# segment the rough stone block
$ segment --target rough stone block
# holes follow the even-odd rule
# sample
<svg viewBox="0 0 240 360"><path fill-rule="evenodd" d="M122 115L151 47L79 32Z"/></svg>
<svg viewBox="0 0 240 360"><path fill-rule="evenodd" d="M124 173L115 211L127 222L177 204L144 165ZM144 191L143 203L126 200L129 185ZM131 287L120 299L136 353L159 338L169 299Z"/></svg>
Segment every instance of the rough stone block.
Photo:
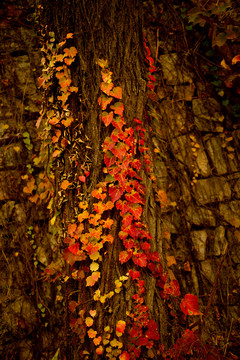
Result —
<svg viewBox="0 0 240 360"><path fill-rule="evenodd" d="M219 210L220 214L224 219L227 222L233 226L237 228L239 228L240 226L240 202L239 200L235 200L227 203L219 204Z"/></svg>
<svg viewBox="0 0 240 360"><path fill-rule="evenodd" d="M22 146L21 143L14 143L16 144L11 144L0 147L0 170L5 169L16 167L21 164L22 164L23 161L21 157L22 150Z"/></svg>
<svg viewBox="0 0 240 360"><path fill-rule="evenodd" d="M213 254L216 256L220 256L222 253L226 244L225 229L225 227L223 226L217 226L214 232L214 241Z"/></svg>
<svg viewBox="0 0 240 360"><path fill-rule="evenodd" d="M21 182L20 174L18 171L14 170L9 170L7 171L1 171L0 174L0 200L16 199L16 197L19 197L20 189L19 189Z"/></svg>
<svg viewBox="0 0 240 360"><path fill-rule="evenodd" d="M194 118L194 122L198 130L201 131L217 132L218 131L218 127L222 127L222 121L224 120L224 116L221 113L221 109L219 103L213 98L208 98L206 99L193 99L192 103L192 107ZM219 131L220 132L223 130Z"/></svg>
<svg viewBox="0 0 240 360"><path fill-rule="evenodd" d="M174 53L170 54L162 55L158 58L161 64L164 77L165 78L168 85L174 85L181 84L189 82L192 82L193 75L190 70L186 69L187 68L180 63L182 63L177 53Z"/></svg>
<svg viewBox="0 0 240 360"><path fill-rule="evenodd" d="M201 230L197 231L192 231L191 234L192 241L195 249L197 253L197 256L198 260L205 260L206 256L206 244L208 236L207 231L205 230Z"/></svg>
<svg viewBox="0 0 240 360"><path fill-rule="evenodd" d="M198 180L195 185L195 187L194 191L195 197L199 204L206 204L218 201L218 202L221 201L226 200L231 198L231 189L230 185L225 178L221 177L213 177L211 178Z"/></svg>
<svg viewBox="0 0 240 360"><path fill-rule="evenodd" d="M188 135L182 135L172 139L171 143L174 156L188 167L191 172L193 168L196 168L198 174L200 174L205 177L210 176L211 172L210 166L203 146L200 142L199 146L201 146L194 152L191 140Z"/></svg>
<svg viewBox="0 0 240 360"><path fill-rule="evenodd" d="M186 219L191 223L198 226L202 225L207 226L216 226L216 219L213 213L210 209L208 209L201 207L195 207L191 205L187 207L186 214Z"/></svg>

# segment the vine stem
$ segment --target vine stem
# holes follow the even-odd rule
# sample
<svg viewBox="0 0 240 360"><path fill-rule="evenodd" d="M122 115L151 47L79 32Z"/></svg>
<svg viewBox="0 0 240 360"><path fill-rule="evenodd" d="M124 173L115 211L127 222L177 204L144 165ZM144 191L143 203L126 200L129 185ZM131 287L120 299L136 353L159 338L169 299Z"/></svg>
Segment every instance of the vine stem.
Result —
<svg viewBox="0 0 240 360"><path fill-rule="evenodd" d="M189 326L190 329L193 328L201 322L207 315L212 304L214 296L216 292L217 288L217 284L221 268L227 252L228 244L227 242L224 249L220 260L218 266L215 277L212 290L208 301L207 306L200 320L197 321Z"/></svg>

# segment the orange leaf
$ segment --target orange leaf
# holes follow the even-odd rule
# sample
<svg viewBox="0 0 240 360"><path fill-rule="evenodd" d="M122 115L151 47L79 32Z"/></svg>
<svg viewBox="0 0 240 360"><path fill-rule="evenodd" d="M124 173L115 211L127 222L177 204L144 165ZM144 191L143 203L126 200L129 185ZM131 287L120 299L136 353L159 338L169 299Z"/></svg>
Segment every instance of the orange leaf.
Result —
<svg viewBox="0 0 240 360"><path fill-rule="evenodd" d="M130 356L128 352L124 351L120 356L119 354L119 360L130 360Z"/></svg>
<svg viewBox="0 0 240 360"><path fill-rule="evenodd" d="M232 60L232 64L234 65L238 62L240 61L240 55L236 55Z"/></svg>
<svg viewBox="0 0 240 360"><path fill-rule="evenodd" d="M117 336L122 336L123 332L124 333L126 325L126 322L122 320L119 320L116 325L116 332Z"/></svg>
<svg viewBox="0 0 240 360"><path fill-rule="evenodd" d="M113 112L111 111L110 113L106 112L104 112L101 114L100 115L100 119L104 122L105 126L107 126L112 122L113 118Z"/></svg>
<svg viewBox="0 0 240 360"><path fill-rule="evenodd" d="M77 49L74 47L70 47L69 49L67 48L64 49L64 53L65 52L67 56L71 56L73 58L75 57L77 53Z"/></svg>
<svg viewBox="0 0 240 360"><path fill-rule="evenodd" d="M115 87L110 91L110 95L118 99L122 99L122 88L120 87Z"/></svg>
<svg viewBox="0 0 240 360"><path fill-rule="evenodd" d="M95 311L97 310L90 310L89 313L92 317L95 317L97 312Z"/></svg>
<svg viewBox="0 0 240 360"><path fill-rule="evenodd" d="M110 83L102 82L100 87L102 91L108 95L109 95L111 90L113 87L113 83Z"/></svg>
<svg viewBox="0 0 240 360"><path fill-rule="evenodd" d="M79 176L79 181L84 182L86 181L86 177L84 176Z"/></svg>
<svg viewBox="0 0 240 360"><path fill-rule="evenodd" d="M29 181L28 181L26 185L23 189L23 192L29 194L31 194L34 189L35 185L35 180L32 176Z"/></svg>
<svg viewBox="0 0 240 360"><path fill-rule="evenodd" d="M101 273L100 275L100 272L96 271L97 272L93 272L92 275L88 276L86 279L86 286L92 286L97 282L100 277Z"/></svg>
<svg viewBox="0 0 240 360"><path fill-rule="evenodd" d="M89 338L95 338L97 334L97 331L96 331L91 328L92 329L90 329L87 331Z"/></svg>
<svg viewBox="0 0 240 360"><path fill-rule="evenodd" d="M99 356L100 355L102 354L104 350L102 346L100 346L96 348L96 352Z"/></svg>
<svg viewBox="0 0 240 360"><path fill-rule="evenodd" d="M100 59L99 58L96 62L96 64L98 64L101 68L105 68L108 67L108 60Z"/></svg>
<svg viewBox="0 0 240 360"><path fill-rule="evenodd" d="M93 319L90 317L86 317L85 322L88 327L92 326L93 324Z"/></svg>
<svg viewBox="0 0 240 360"><path fill-rule="evenodd" d="M65 119L60 122L66 127L69 127L74 120L72 116L70 116Z"/></svg>
<svg viewBox="0 0 240 360"><path fill-rule="evenodd" d="M108 104L110 104L113 98L111 97L105 96L104 94L100 94L102 95L98 98L98 102L102 110L105 110L107 108Z"/></svg>
<svg viewBox="0 0 240 360"><path fill-rule="evenodd" d="M113 105L111 105L111 109L113 109L115 114L122 116L123 115L124 107L123 103L121 102L117 102Z"/></svg>
<svg viewBox="0 0 240 360"><path fill-rule="evenodd" d="M52 155L53 158L58 156L62 151L63 150L55 150Z"/></svg>
<svg viewBox="0 0 240 360"><path fill-rule="evenodd" d="M73 183L70 183L68 180L64 180L61 185L61 188L65 190L65 189L69 188L67 187L69 186Z"/></svg>
<svg viewBox="0 0 240 360"><path fill-rule="evenodd" d="M73 33L69 33L66 35L66 39L73 38Z"/></svg>
<svg viewBox="0 0 240 360"><path fill-rule="evenodd" d="M102 339L101 336L96 337L98 338L95 337L93 340L93 341L96 346L100 344Z"/></svg>
<svg viewBox="0 0 240 360"><path fill-rule="evenodd" d="M75 223L71 224L69 224L68 227L68 233L71 237L73 235L77 228L77 224Z"/></svg>

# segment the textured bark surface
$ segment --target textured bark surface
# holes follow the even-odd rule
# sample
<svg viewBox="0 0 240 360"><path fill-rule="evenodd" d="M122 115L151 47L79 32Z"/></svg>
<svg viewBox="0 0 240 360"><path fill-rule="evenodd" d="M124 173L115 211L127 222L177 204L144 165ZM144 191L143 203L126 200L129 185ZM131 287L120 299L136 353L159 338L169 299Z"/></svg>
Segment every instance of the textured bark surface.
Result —
<svg viewBox="0 0 240 360"><path fill-rule="evenodd" d="M181 294L194 293L199 297L201 310L204 314L201 322L191 325L199 328L203 342L213 342L227 353L228 348L236 355L239 347L230 336L239 332L240 226L240 146L239 119L221 104L222 100L202 72L204 59L197 54L205 49L201 42L211 32L207 26L200 30L200 42L191 43L181 17L173 2L125 0L101 1L57 0L53 2L42 1L43 9L40 22L48 26L46 31L54 31L58 42L69 32L74 32L73 46L78 50L77 60L72 67L73 85L79 87L79 96L72 97L70 106L77 120L67 132L70 143L54 169L55 183L54 207L60 214L56 229L48 224L47 209L34 207L26 200L21 179L40 145L35 127L40 100L35 81L40 73L39 38L32 29L32 10L5 7L1 13L1 106L0 123L1 144L0 186L1 268L0 295L2 308L0 353L3 359L51 359L59 346L61 359L78 359L82 343L73 344L73 334L69 329L70 312L66 309L70 300L81 301L84 309L90 310L93 290L85 287L85 281L63 283L57 280L51 284L42 281L43 272L52 260L62 266L59 254L64 248L63 239L67 226L77 215L79 201L91 202L91 192L102 178L103 157L100 146L109 132L99 121L99 107L97 101L101 79L97 58L107 59L113 75L114 85L122 87L126 123L131 126L135 117L143 120L158 187L167 193L168 206L164 206L158 197L152 183L143 171L142 175L146 188L146 201L143 218L152 236L151 247L161 255L164 268L180 283ZM146 300L151 316L158 324L162 342L166 347L172 345L180 335L186 323L175 300L169 302L177 314L176 319L170 315L171 309L161 297L154 278L146 271ZM101 270L100 290L105 294L114 288L114 281L129 270L129 265L122 266L118 260L119 253L123 248L118 236L120 220L118 212L108 212L115 222L111 232L115 240L106 253ZM126 319L126 310L131 310L134 287L128 282L125 291L119 293L111 304L113 311L110 316L99 304L99 315L96 326L100 333L104 326L114 324L117 318ZM145 33L158 70L157 75L156 98L147 97L147 66L144 59L143 33ZM90 185L83 185L81 192L72 189L64 199L59 184L66 175L71 182L83 174L75 161L91 170ZM240 52L237 40L232 56L228 45L218 48L215 55L230 59ZM234 104L240 100L233 84L233 89L225 89L228 97ZM23 132L29 132L34 148L29 151L24 141ZM91 344L85 343L94 358L98 358ZM167 262L171 255L177 262L168 267ZM47 317L42 316L42 305Z"/></svg>

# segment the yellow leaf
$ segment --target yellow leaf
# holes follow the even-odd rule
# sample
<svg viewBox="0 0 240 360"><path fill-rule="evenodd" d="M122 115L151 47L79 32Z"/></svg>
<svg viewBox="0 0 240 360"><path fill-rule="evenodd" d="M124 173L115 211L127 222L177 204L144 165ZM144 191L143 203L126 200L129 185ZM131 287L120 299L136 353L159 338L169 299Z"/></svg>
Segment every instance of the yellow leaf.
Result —
<svg viewBox="0 0 240 360"><path fill-rule="evenodd" d="M90 270L93 271L97 271L99 268L99 264L96 262L92 262L90 266Z"/></svg>
<svg viewBox="0 0 240 360"><path fill-rule="evenodd" d="M231 69L226 63L225 59L223 59L220 64L221 64L222 67L227 70L231 70Z"/></svg>
<svg viewBox="0 0 240 360"><path fill-rule="evenodd" d="M93 324L93 319L90 317L86 317L85 322L88 327L92 326Z"/></svg>
<svg viewBox="0 0 240 360"><path fill-rule="evenodd" d="M12 148L17 152L18 152L22 149L18 146L16 146Z"/></svg>

